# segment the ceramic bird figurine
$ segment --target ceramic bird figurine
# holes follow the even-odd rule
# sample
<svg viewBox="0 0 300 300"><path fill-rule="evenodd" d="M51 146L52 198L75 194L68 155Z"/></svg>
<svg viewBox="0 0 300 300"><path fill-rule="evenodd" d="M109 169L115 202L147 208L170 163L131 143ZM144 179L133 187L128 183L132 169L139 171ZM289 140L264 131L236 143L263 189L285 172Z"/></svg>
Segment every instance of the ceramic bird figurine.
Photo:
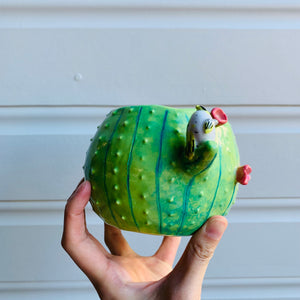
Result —
<svg viewBox="0 0 300 300"><path fill-rule="evenodd" d="M196 106L196 111L192 109L180 109L155 105L148 106L137 106L123 107L110 112L95 134L88 151L84 168L85 178L91 182L92 188L90 201L94 211L107 223L124 230L153 234L183 236L192 234L203 225L208 218L214 215L226 215L235 200L237 189L237 183L247 184L250 179L251 169L250 165L240 166L238 150L234 134L223 110L215 107L210 113L202 106Z"/></svg>

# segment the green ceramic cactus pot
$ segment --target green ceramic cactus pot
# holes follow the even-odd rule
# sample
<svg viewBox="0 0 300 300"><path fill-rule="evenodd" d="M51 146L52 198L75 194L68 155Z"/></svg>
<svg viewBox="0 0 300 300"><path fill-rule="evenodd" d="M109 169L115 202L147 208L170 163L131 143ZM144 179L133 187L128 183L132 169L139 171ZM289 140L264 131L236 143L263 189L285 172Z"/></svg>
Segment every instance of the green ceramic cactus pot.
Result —
<svg viewBox="0 0 300 300"><path fill-rule="evenodd" d="M93 138L87 154L84 168L85 178L91 182L92 189L90 201L94 211L107 223L124 230L153 234L182 236L192 234L203 225L208 218L214 215L226 215L234 202L237 191L237 183L247 184L251 170L249 166L239 167L239 154L235 138L230 125L225 114L220 108L214 108L210 114L203 106L198 106L194 109L178 109L169 107L152 105L123 107L115 110L108 114Z"/></svg>

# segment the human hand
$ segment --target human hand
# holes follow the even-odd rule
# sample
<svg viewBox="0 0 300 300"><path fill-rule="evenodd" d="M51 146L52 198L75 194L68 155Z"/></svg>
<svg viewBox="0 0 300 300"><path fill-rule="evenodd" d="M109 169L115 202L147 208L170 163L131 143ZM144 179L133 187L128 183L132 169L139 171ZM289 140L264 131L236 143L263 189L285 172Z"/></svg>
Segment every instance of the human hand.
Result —
<svg viewBox="0 0 300 300"><path fill-rule="evenodd" d="M207 267L216 247L222 236L227 226L227 221L224 217L218 216L211 217L191 238L181 258L172 271L172 267L180 241L180 237L165 236L161 245L155 254L149 257L144 257L137 254L132 250L119 229L105 224L105 241L110 253L88 231L85 220L85 207L90 199L91 188L88 180L80 183L68 200L65 208L64 229L62 239L62 246L74 261L88 277L94 286L100 298L104 300L128 300L172 299L181 300L199 300L201 296L202 284Z"/></svg>

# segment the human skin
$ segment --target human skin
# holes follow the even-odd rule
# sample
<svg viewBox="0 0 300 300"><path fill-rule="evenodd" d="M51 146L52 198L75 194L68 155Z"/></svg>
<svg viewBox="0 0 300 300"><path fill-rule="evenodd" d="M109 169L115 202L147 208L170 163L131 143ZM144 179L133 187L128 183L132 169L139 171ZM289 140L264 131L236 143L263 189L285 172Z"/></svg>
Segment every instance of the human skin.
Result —
<svg viewBox="0 0 300 300"><path fill-rule="evenodd" d="M82 181L68 200L65 208L64 227L62 238L62 246L78 266L87 276L94 286L101 300L156 300L161 299L192 300L201 299L202 283L210 260L227 226L227 219L221 216L213 216L192 236L182 256L176 266L172 268L180 241L180 237L165 236L159 248L153 256L145 257L139 255L133 251L119 229L105 224L105 242L110 252L93 236L88 231L85 219L85 208L90 198L91 188L89 181Z"/></svg>

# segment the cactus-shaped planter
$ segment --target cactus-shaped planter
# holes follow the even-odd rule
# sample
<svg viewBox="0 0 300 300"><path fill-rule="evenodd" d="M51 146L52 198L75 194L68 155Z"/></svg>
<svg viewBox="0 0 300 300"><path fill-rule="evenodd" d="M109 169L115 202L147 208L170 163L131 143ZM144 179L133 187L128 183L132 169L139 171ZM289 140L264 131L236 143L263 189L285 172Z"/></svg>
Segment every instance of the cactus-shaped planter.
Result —
<svg viewBox="0 0 300 300"><path fill-rule="evenodd" d="M94 211L107 223L121 229L143 233L167 235L191 235L210 217L214 215L226 215L234 202L237 191L237 183L247 184L250 177L251 168L247 165L239 167L239 154L234 135L224 112L219 108L215 108L209 113L203 106L198 106L194 109L178 109L169 107L153 106L139 106L123 107L109 113L92 140L88 151L84 168L85 172L85 178L91 182L92 189L90 201Z"/></svg>

